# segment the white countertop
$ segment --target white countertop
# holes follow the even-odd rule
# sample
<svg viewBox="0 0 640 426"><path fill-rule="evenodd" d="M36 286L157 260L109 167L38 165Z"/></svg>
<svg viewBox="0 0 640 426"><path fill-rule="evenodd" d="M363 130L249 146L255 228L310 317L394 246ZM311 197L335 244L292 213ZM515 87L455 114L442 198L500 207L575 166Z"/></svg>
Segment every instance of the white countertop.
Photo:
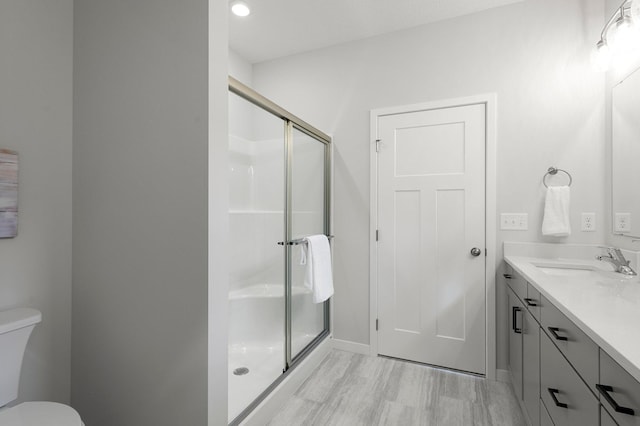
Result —
<svg viewBox="0 0 640 426"><path fill-rule="evenodd" d="M629 277L614 272L608 263L592 260L532 257L508 254L505 249L505 260L532 285L570 319L597 344L636 379L640 382L640 280L639 276ZM565 265L577 265L598 271L602 279L581 276L559 276L549 275L536 265L560 266Z"/></svg>

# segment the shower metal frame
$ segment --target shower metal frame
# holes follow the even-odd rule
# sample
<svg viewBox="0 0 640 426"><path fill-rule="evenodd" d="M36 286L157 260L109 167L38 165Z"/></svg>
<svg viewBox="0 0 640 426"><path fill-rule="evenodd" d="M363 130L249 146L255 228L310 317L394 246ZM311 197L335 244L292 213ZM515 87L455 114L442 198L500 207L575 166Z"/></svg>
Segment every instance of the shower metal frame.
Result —
<svg viewBox="0 0 640 426"><path fill-rule="evenodd" d="M284 182L285 197L284 214L285 219L284 227L285 233L284 237L285 263L284 267L285 287L285 354L283 373L234 419L230 424L234 425L238 424L252 412L290 373L304 358L330 334L330 300L323 302L324 330L296 355L292 356L292 287L291 268L292 258L291 253L294 246L288 243L292 241L292 171L293 149L293 129L301 131L324 145L324 197L323 226L325 235L331 236L331 182L332 142L331 137L278 105L229 75L228 82L229 91L283 120L284 126L285 177Z"/></svg>

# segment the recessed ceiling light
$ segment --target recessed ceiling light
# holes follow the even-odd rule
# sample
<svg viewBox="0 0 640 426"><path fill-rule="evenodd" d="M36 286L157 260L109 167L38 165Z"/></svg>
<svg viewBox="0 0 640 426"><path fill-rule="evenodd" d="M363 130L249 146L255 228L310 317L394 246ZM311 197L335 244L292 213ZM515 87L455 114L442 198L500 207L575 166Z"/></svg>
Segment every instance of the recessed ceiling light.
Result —
<svg viewBox="0 0 640 426"><path fill-rule="evenodd" d="M237 16L244 17L248 16L251 12L248 4L242 1L233 1L231 4L231 12Z"/></svg>

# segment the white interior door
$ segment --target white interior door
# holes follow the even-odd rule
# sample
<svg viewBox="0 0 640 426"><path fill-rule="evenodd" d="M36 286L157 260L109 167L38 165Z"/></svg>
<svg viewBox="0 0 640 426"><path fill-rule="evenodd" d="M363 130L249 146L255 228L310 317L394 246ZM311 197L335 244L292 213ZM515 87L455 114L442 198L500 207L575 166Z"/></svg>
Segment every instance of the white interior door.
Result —
<svg viewBox="0 0 640 426"><path fill-rule="evenodd" d="M379 238L377 244L378 306L378 352L384 355L481 374L485 373L485 158L485 104L474 105L389 115L378 117L378 222Z"/></svg>

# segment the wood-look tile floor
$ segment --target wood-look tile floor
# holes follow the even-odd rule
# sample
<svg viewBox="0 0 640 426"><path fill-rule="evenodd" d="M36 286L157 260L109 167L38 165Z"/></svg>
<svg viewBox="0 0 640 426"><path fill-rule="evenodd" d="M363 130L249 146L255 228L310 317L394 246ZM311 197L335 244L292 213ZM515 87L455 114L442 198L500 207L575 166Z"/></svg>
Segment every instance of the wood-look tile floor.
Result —
<svg viewBox="0 0 640 426"><path fill-rule="evenodd" d="M337 350L333 350L269 424L270 426L321 425L367 426L374 425L423 425L444 426L471 425L475 426L492 425L518 426L525 424L521 410L510 385L473 376L443 370L404 361L380 357L373 357Z"/></svg>

